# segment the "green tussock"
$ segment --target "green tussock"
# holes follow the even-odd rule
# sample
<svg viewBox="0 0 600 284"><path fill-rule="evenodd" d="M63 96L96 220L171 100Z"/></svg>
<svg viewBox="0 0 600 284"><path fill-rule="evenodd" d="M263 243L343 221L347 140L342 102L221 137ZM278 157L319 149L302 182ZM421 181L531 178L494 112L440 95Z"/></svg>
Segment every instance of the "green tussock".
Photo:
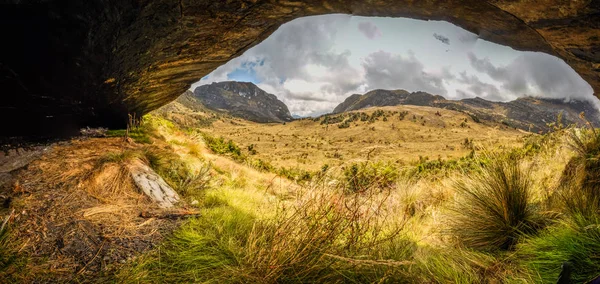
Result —
<svg viewBox="0 0 600 284"><path fill-rule="evenodd" d="M572 283L586 283L600 276L600 222L600 218L594 223L587 222L588 226L581 226L570 222L561 224L544 231L541 235L536 237L527 239L523 244L518 247L518 258L522 259L524 264L529 270L530 275L533 281L539 283L551 283L556 282L561 271L561 267L564 262L569 262L573 270L571 274ZM580 221L588 218L580 216Z"/></svg>
<svg viewBox="0 0 600 284"><path fill-rule="evenodd" d="M387 283L408 282L411 278L407 270L413 264L412 256L416 248L415 244L403 235L399 229L377 222L373 212L355 212L359 207L371 204L375 200L364 200L357 203L354 199L345 201L346 206L335 206L334 201L339 201L338 196L323 194L308 200L297 208L280 208L273 218L259 219L232 205L239 196L227 198L227 206L220 200L215 207L203 210L202 217L190 221L181 228L161 247L128 271L125 275L146 282L261 283L329 283L333 282L368 283L376 282Z"/></svg>
<svg viewBox="0 0 600 284"><path fill-rule="evenodd" d="M472 173L470 177L456 182L455 187L460 197L454 210L456 214L453 231L460 241L469 247L485 250L504 250L511 249L518 241L521 236L533 233L542 225L543 221L532 201L531 195L532 183L530 172L521 168L518 160L493 157L491 163L483 167L480 173Z"/></svg>

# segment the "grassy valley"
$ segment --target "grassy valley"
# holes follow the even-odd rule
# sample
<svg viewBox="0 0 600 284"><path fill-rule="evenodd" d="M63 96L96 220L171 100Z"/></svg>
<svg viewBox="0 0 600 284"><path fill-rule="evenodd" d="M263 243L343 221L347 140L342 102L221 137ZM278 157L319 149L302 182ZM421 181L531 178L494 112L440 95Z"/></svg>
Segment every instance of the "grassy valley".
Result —
<svg viewBox="0 0 600 284"><path fill-rule="evenodd" d="M108 131L99 138L84 137L55 146L15 176L15 181L0 193L11 196L11 208L18 212L0 238L0 276L13 281L44 281L48 279L148 283L506 283L556 283L564 262L576 283L593 280L599 272L600 219L597 170L600 135L594 128L562 128L539 136L498 123L475 120L467 114L444 109L415 106L378 107L285 123L259 124L198 107L192 109L176 102L145 117L128 131ZM174 209L159 209L140 193L127 177L131 164L140 162L155 170L182 198ZM29 232L32 222L47 235ZM47 188L54 188L52 195L44 199ZM69 156L56 164L58 156ZM77 235L83 225L86 234Z"/></svg>
<svg viewBox="0 0 600 284"><path fill-rule="evenodd" d="M521 145L528 133L499 124L481 123L476 122L468 115L454 111L428 107L405 106L375 108L315 118L307 118L284 124L261 124L230 117L221 119L206 127L201 127L202 131L231 140L255 157L271 162L275 166L292 168L296 167L305 170L319 168L325 165L336 166L351 162L378 161L393 163L400 166L411 164L420 160L450 160L467 156L473 149L509 149Z"/></svg>

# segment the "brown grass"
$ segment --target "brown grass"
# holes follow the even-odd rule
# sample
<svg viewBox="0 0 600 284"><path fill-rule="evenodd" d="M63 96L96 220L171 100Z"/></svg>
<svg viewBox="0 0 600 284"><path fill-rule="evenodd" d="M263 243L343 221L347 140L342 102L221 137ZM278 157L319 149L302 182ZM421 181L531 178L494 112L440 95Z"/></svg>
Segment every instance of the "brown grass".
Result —
<svg viewBox="0 0 600 284"><path fill-rule="evenodd" d="M473 140L475 146L493 149L512 148L520 145L525 132L508 128L502 125L476 123L466 114L454 111L435 108L415 106L395 106L364 109L359 111L370 114L379 109L387 112L400 111L408 111L409 115L400 121L398 113L388 117L387 122L380 119L372 123L356 121L350 123L350 127L341 129L336 124L324 125L311 120L300 120L285 124L265 124L255 123L235 118L223 118L202 129L215 137L221 136L232 140L243 149L254 143L257 153L253 157L269 161L275 166L290 168L298 167L307 170L313 170L327 164L333 166L348 161L364 161L368 160L390 162L401 164L410 163L422 157L449 159L463 157L471 151L470 147L464 145L465 139ZM466 127L459 126L467 119ZM417 120L411 120L414 114ZM438 111L442 116L436 115Z"/></svg>
<svg viewBox="0 0 600 284"><path fill-rule="evenodd" d="M130 178L125 165L127 161L109 162L103 160L107 153L120 153L134 149L139 145L126 143L118 138L73 141L55 146L40 159L30 164L27 171L23 171L17 178L23 191L14 195L13 207L18 211L12 224L11 239L19 244L18 253L27 255L30 260L25 268L14 279L20 281L46 281L50 279L64 281L94 275L98 276L100 272L116 268L123 261L150 247L162 239L163 232L173 225L169 221L139 218L140 211L157 207L150 200L136 189Z"/></svg>

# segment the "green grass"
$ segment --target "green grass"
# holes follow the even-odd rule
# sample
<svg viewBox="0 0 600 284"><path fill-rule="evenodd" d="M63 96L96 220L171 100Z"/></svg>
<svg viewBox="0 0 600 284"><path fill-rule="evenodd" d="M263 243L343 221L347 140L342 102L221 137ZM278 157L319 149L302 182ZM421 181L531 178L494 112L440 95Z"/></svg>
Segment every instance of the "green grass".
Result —
<svg viewBox="0 0 600 284"><path fill-rule="evenodd" d="M209 185L211 178L210 174L211 164L204 163L202 167L196 169L192 167L177 154L167 149L160 149L151 147L147 147L142 151L141 155L148 165L162 177L171 187L184 196L196 200L202 196L203 192Z"/></svg>
<svg viewBox="0 0 600 284"><path fill-rule="evenodd" d="M340 195L322 193L304 201L297 207L281 207L273 217L260 219L240 208L238 199L245 199L238 195L209 198L213 207L205 207L200 218L191 220L174 233L161 247L144 257L134 266L122 274L124 281L134 280L144 282L262 283L325 283L338 282L361 283L384 282L394 283L410 281L411 277L408 272L416 245L404 236L399 228L378 220L375 212L363 211L358 209L377 205L377 200L368 198L358 201L354 198L344 199Z"/></svg>
<svg viewBox="0 0 600 284"><path fill-rule="evenodd" d="M573 269L571 276L573 283L587 283L600 275L600 219L593 223L586 221L587 225L582 227L581 224L574 224L571 222L565 222L553 227L549 228L537 237L529 238L519 246L517 251L518 257L528 269L533 281L539 283L555 283L561 270L561 265L565 262L569 262ZM581 220L585 218L580 216Z"/></svg>
<svg viewBox="0 0 600 284"><path fill-rule="evenodd" d="M507 250L512 248L521 236L533 233L543 224L543 220L537 211L538 207L532 203L531 190L533 185L530 172L521 168L519 160L511 159L504 159L500 157L492 157L490 164L483 166L480 172L470 174L470 176L456 182L455 188L460 196L454 210L456 214L453 231L460 241L468 247L485 250Z"/></svg>
<svg viewBox="0 0 600 284"><path fill-rule="evenodd" d="M135 142L143 144L151 144L152 142L150 137L150 133L145 129L134 129L129 132L129 137L133 139ZM108 130L106 134L109 137L125 137L126 135L126 130L124 129L120 129L116 130Z"/></svg>
<svg viewBox="0 0 600 284"><path fill-rule="evenodd" d="M26 275L24 270L27 262L28 261L26 257L19 254L15 249L16 245L15 240L10 240L10 230L9 225L6 225L0 233L0 279L9 282L19 282L18 277ZM0 218L0 225L2 221Z"/></svg>
<svg viewBox="0 0 600 284"><path fill-rule="evenodd" d="M231 140L226 140L222 137L217 138L209 135L203 132L203 137L209 149L215 153L229 156L233 159L239 162L243 161L247 158L242 153L240 147Z"/></svg>
<svg viewBox="0 0 600 284"><path fill-rule="evenodd" d="M568 163L563 172L560 183L560 194L564 202L567 212L574 216L586 216L593 218L600 213L600 135L594 128L587 130L582 129L578 132L574 130L570 132L569 139L569 144L571 148L576 154Z"/></svg>

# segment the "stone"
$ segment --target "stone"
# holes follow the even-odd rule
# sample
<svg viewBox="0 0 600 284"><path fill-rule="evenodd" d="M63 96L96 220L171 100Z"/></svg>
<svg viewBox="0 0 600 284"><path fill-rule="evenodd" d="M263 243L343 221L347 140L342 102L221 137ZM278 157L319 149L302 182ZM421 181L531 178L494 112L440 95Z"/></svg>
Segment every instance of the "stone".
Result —
<svg viewBox="0 0 600 284"><path fill-rule="evenodd" d="M129 112L139 116L172 101L189 88L191 84L263 40L284 23L300 17L336 13L370 16L404 17L427 20L446 20L477 34L480 38L522 50L544 52L562 58L591 85L598 97L600 90L600 0L576 1L552 0L341 0L314 0L298 1L276 0L238 0L222 1L188 0L85 1L75 0L4 0L0 14L0 31L6 44L0 45L0 87L4 95L0 103L0 119L4 124L0 136L26 135L35 136L50 135L55 136L75 134L84 126L124 127Z"/></svg>
<svg viewBox="0 0 600 284"><path fill-rule="evenodd" d="M174 206L180 199L179 195L166 183L162 177L161 177L149 167L138 159L131 162L128 167L134 182L139 189L152 200L156 202L160 208L169 208Z"/></svg>

